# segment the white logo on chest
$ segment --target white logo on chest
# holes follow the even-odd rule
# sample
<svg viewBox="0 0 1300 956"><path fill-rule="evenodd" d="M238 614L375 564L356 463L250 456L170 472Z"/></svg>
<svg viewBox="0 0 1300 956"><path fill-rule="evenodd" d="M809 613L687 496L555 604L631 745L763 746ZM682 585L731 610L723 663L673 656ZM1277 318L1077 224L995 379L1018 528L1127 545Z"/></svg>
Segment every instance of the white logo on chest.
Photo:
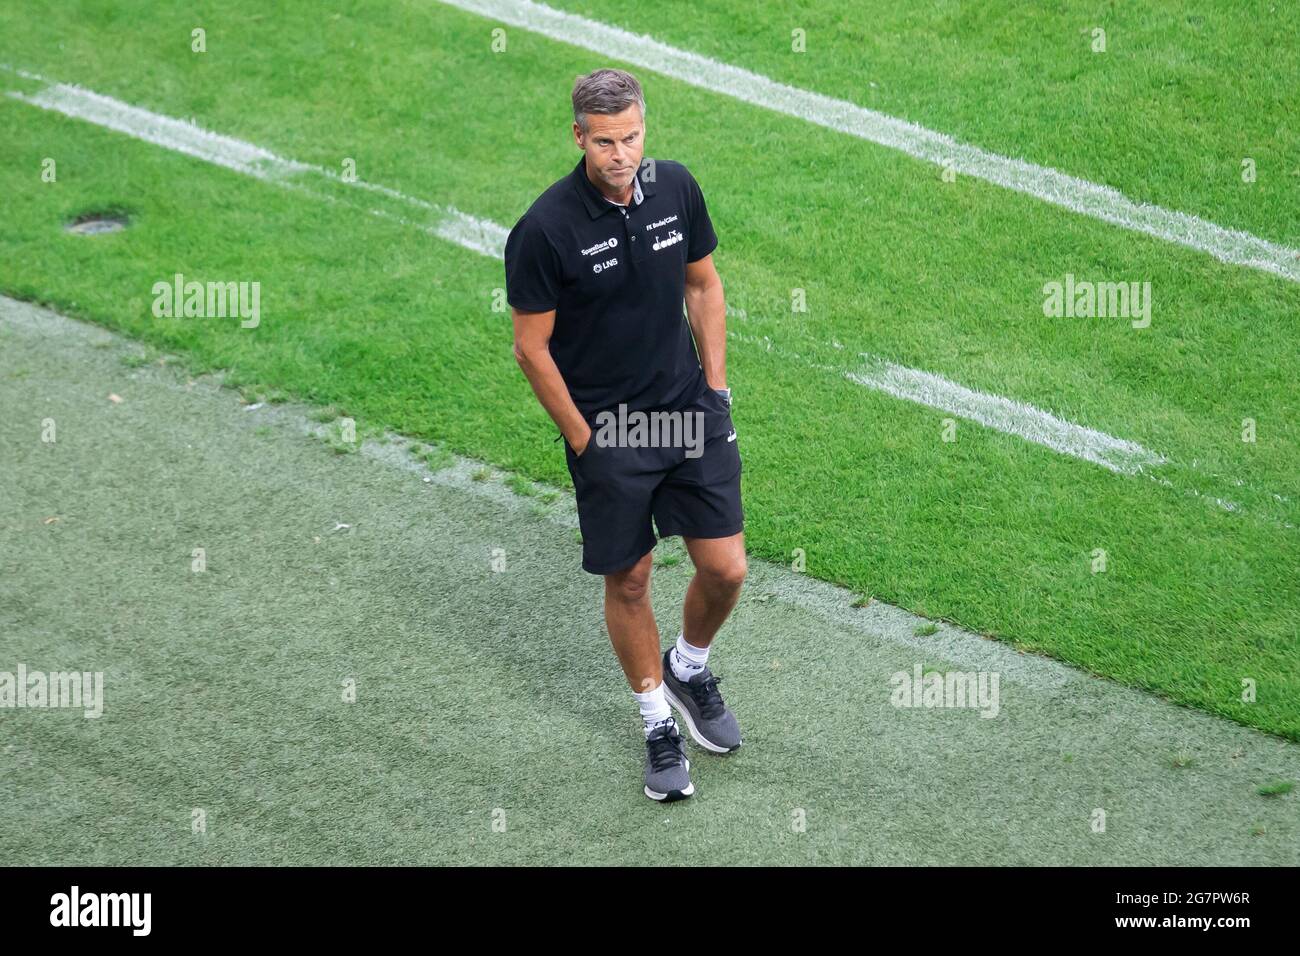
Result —
<svg viewBox="0 0 1300 956"><path fill-rule="evenodd" d="M585 257L609 250L617 247L618 243L617 237L610 237L610 238L587 248L581 250L581 255Z"/></svg>
<svg viewBox="0 0 1300 956"><path fill-rule="evenodd" d="M666 238L661 240L656 234L652 249L655 251L659 251L684 240L682 234L676 230L671 230Z"/></svg>

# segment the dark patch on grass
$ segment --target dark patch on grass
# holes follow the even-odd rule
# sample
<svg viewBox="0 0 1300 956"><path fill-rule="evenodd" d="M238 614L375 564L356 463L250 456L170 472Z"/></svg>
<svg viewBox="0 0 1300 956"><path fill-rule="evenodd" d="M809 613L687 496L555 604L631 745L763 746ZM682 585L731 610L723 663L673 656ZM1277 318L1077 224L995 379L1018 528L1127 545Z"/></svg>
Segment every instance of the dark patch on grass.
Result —
<svg viewBox="0 0 1300 956"><path fill-rule="evenodd" d="M125 209L119 207L107 209L87 211L74 215L64 228L67 232L77 235L95 235L120 232L126 229L131 223L131 216Z"/></svg>

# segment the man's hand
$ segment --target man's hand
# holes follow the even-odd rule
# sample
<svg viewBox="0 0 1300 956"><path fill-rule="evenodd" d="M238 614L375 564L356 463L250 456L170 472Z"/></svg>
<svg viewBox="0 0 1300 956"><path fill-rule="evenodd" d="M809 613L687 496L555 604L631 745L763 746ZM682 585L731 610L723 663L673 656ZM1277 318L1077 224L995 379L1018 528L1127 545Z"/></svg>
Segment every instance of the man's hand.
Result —
<svg viewBox="0 0 1300 956"><path fill-rule="evenodd" d="M588 426L586 430L586 436L582 441L581 446L570 442L571 447L573 447L576 456L581 457L585 452L593 436L593 430Z"/></svg>

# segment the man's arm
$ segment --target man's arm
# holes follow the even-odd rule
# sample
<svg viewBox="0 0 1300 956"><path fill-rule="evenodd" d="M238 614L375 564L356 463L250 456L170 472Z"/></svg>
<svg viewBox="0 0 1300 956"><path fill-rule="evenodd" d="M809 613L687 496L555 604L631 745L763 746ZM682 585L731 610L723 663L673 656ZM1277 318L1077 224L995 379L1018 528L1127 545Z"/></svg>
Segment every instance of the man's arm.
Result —
<svg viewBox="0 0 1300 956"><path fill-rule="evenodd" d="M553 332L556 312L523 312L511 307L514 330L514 355L538 399L564 436L577 455L583 454L592 434L591 429L577 408L549 351L548 344Z"/></svg>
<svg viewBox="0 0 1300 956"><path fill-rule="evenodd" d="M686 265L685 302L689 321L699 353L704 374L710 387L717 389L726 389L726 341L725 300L722 282L715 268L711 254Z"/></svg>

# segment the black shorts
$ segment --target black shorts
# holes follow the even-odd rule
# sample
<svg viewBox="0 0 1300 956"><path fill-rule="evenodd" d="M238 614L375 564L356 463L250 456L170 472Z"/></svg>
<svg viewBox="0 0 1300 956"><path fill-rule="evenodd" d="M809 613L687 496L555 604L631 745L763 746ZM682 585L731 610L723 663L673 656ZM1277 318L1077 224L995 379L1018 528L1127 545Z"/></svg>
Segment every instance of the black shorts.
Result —
<svg viewBox="0 0 1300 956"><path fill-rule="evenodd" d="M593 574L609 574L629 568L656 546L655 526L659 537L721 538L740 533L744 525L740 491L741 465L737 439L726 400L707 385L701 395L681 412L702 414L702 431L691 432L690 448L684 440L673 447L634 447L598 444L595 433L580 457L565 440L567 464L574 484L583 546L582 568Z"/></svg>

